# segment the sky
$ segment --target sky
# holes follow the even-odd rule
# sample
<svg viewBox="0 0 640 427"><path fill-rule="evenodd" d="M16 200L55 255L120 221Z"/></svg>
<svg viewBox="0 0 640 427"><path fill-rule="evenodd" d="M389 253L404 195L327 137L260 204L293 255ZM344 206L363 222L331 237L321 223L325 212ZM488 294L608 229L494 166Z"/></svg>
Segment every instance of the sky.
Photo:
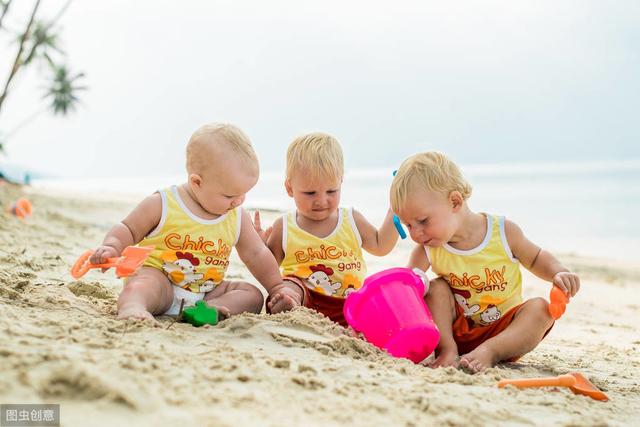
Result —
<svg viewBox="0 0 640 427"><path fill-rule="evenodd" d="M184 147L191 133L203 123L221 121L238 124L251 138L264 170L282 170L287 146L297 134L321 130L337 136L344 148L346 168L394 168L407 156L418 151L437 149L466 164L515 164L531 162L567 163L640 159L640 2L635 0L481 1L239 1L75 0L61 20L62 42L71 69L85 72L88 90L80 94L82 102L74 114L64 118L43 114L14 132L24 119L43 107L44 67L33 67L17 79L0 115L0 132L9 136L6 147L10 160L44 173L72 177L145 176L181 173L184 169ZM0 81L7 75L16 46L7 32L0 33ZM7 25L19 29L33 1L16 1ZM43 0L40 18L54 16L65 1Z"/></svg>

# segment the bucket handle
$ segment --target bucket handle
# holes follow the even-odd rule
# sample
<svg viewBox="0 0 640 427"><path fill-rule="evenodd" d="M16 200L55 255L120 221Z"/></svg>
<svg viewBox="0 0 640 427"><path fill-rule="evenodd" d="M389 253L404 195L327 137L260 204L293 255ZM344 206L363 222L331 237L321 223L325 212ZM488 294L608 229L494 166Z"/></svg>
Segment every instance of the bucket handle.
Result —
<svg viewBox="0 0 640 427"><path fill-rule="evenodd" d="M430 281L428 277L424 271L418 268L413 268L412 271L417 277L422 284L424 289L422 295L419 296L423 297L426 296L429 291L430 285Z"/></svg>
<svg viewBox="0 0 640 427"><path fill-rule="evenodd" d="M355 292L348 295L345 301L344 308L344 316L348 324L356 331L361 331L357 324L356 319L352 312L352 307L358 305L362 296L359 292Z"/></svg>

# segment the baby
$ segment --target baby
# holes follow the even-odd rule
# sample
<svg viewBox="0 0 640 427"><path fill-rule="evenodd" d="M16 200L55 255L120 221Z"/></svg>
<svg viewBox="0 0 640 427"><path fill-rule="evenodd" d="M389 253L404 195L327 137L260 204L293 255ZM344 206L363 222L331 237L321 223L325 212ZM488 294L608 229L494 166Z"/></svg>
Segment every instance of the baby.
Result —
<svg viewBox="0 0 640 427"><path fill-rule="evenodd" d="M289 147L287 152L285 190L295 200L296 210L277 219L272 227L262 234L281 267L282 273L290 285L270 294L267 304L267 310L272 312L281 305L287 307L300 304L315 310L346 327L343 312L344 299L350 293L360 288L366 274L366 267L361 248L377 256L384 256L394 248L398 236L393 223L393 217L390 210L379 231L358 212L352 209L339 207L341 186L344 172L342 150L337 140L331 136L323 133L313 133L296 138ZM259 223L255 223L257 228L261 232Z"/></svg>
<svg viewBox="0 0 640 427"><path fill-rule="evenodd" d="M125 247L136 244L155 248L139 271L126 280L118 300L118 318L154 319L155 314L177 315L182 299L188 307L200 299L216 308L223 317L247 311L257 313L261 311L263 304L262 294L256 287L246 282L228 280L224 278L232 248L236 247L239 255L255 278L270 292L284 286L275 260L254 229L248 214L239 207L243 202L246 194L256 183L259 175L258 160L247 136L237 127L227 124L209 124L197 129L186 146L188 182L161 190L144 199L123 221L112 228L89 260L93 263L102 263L106 258L119 256ZM294 305L280 304L279 310L290 308Z"/></svg>
<svg viewBox="0 0 640 427"><path fill-rule="evenodd" d="M426 300L441 334L433 367L454 366L458 363L476 373L501 361L513 361L535 348L549 331L555 321L549 314L548 303L542 298L534 298L523 302L520 264L539 277L552 283L570 296L574 296L580 287L579 279L550 254L527 239L518 225L499 216L474 212L468 207L467 200L471 194L471 187L463 177L458 167L444 155L436 152L426 152L412 156L403 162L393 181L391 189L391 206L409 230L412 239L418 244L412 252L409 265L426 271L429 267L440 277L432 282Z"/></svg>

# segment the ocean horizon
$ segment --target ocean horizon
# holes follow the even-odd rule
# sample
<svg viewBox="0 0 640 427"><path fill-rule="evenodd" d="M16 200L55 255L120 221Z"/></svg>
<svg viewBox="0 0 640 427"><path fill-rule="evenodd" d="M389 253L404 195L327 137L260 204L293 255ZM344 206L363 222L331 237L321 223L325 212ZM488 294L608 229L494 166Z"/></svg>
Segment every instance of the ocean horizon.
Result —
<svg viewBox="0 0 640 427"><path fill-rule="evenodd" d="M461 165L461 169L474 188L469 203L472 210L506 216L518 224L529 239L540 246L559 253L601 257L614 260L635 260L640 242L640 224L636 221L640 216L640 159L616 161L563 163L524 163ZM35 188L55 193L71 193L78 196L122 200L133 202L161 188L184 182L185 174L151 177L38 178L32 181ZM388 193L394 167L384 168L352 168L346 170L342 190L341 205L354 207L376 226L381 223L389 206ZM248 194L244 206L250 210L261 209L284 211L295 208L293 201L284 191L284 171L263 171L257 185Z"/></svg>

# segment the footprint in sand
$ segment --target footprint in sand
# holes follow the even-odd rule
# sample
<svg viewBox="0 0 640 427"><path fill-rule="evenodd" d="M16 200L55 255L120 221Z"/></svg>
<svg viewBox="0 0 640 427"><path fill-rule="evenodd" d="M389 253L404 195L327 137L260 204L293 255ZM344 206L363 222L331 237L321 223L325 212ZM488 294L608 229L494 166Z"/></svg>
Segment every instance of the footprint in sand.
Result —
<svg viewBox="0 0 640 427"><path fill-rule="evenodd" d="M272 323L266 323L261 326L263 330L269 333L273 336L283 336L291 339L292 341L322 343L327 343L336 337L329 337L318 334L312 330L305 328L302 326L285 326Z"/></svg>
<svg viewBox="0 0 640 427"><path fill-rule="evenodd" d="M270 337L281 343L294 344L292 343L307 344L326 343L335 338L317 333L312 328L301 325L285 325L253 315L244 314L232 317L219 324L218 328L224 330L224 329L236 336L245 337L261 336Z"/></svg>
<svg viewBox="0 0 640 427"><path fill-rule="evenodd" d="M114 293L109 289L105 287L101 284L97 282L89 282L77 281L72 283L67 286L70 291L75 295L79 297L82 296L87 296L99 299L112 300L116 298Z"/></svg>

